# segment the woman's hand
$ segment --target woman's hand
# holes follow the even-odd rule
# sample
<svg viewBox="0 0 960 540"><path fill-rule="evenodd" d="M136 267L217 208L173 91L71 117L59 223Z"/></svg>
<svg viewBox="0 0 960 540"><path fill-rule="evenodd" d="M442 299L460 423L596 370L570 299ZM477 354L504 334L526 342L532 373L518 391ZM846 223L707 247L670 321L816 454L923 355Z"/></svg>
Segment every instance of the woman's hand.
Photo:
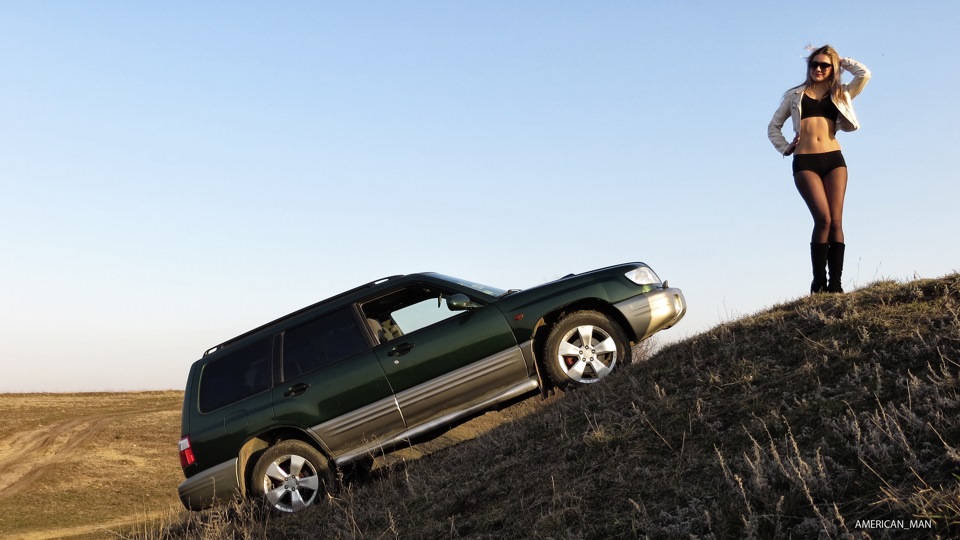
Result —
<svg viewBox="0 0 960 540"><path fill-rule="evenodd" d="M800 139L800 135L801 134L797 133L794 139L785 151L783 155L788 156L792 154L796 149L799 143Z"/></svg>

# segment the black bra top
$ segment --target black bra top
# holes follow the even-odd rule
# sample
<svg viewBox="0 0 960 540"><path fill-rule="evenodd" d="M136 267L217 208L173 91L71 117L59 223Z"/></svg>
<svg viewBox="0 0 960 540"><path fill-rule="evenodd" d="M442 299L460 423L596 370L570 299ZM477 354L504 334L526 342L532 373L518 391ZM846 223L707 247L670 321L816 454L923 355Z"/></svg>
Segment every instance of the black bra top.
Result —
<svg viewBox="0 0 960 540"><path fill-rule="evenodd" d="M830 98L829 94L818 100L810 97L804 92L801 102L801 119L812 117L823 117L835 121L839 118L839 110Z"/></svg>

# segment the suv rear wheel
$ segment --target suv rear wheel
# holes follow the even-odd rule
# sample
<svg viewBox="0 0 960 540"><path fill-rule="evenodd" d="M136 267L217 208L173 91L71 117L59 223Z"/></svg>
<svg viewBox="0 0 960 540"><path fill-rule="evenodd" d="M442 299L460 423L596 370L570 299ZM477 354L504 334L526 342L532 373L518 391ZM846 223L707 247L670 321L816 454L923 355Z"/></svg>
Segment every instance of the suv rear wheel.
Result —
<svg viewBox="0 0 960 540"><path fill-rule="evenodd" d="M258 495L263 496L271 508L277 511L289 513L296 512L316 503L318 498L326 492L332 480L327 461L322 454L309 444L298 440L284 440L267 449L258 460L253 473L253 491Z"/></svg>
<svg viewBox="0 0 960 540"><path fill-rule="evenodd" d="M578 386L596 382L608 375L621 364L629 364L631 352L628 339L620 326L606 315L593 311L580 311L571 313L561 318L548 335L545 349L544 366L551 380L559 387Z"/></svg>

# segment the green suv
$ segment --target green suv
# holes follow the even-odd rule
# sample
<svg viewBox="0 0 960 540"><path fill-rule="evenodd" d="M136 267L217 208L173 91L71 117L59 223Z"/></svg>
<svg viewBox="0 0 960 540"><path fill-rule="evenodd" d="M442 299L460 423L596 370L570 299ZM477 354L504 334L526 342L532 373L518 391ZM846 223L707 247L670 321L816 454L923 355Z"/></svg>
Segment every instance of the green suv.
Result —
<svg viewBox="0 0 960 540"><path fill-rule="evenodd" d="M333 480L333 468L368 462L375 455L409 444L498 404L554 386L567 387L595 383L631 359L631 345L679 322L687 308L681 290L667 286L645 263L630 263L570 276L526 290L503 290L430 272L389 277L355 288L280 318L208 350L190 369L185 392L179 455L186 480L178 488L184 506L199 510L239 495L263 496L276 511L294 512L316 503Z"/></svg>

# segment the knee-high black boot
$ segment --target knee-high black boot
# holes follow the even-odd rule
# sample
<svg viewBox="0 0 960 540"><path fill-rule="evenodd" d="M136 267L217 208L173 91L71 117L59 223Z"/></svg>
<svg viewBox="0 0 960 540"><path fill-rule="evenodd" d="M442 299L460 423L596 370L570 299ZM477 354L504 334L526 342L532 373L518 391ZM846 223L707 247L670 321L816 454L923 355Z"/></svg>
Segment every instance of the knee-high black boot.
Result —
<svg viewBox="0 0 960 540"><path fill-rule="evenodd" d="M827 286L827 291L833 293L843 293L841 280L842 274L845 250L845 244L840 242L829 243L828 259L827 259L829 270L829 282Z"/></svg>
<svg viewBox="0 0 960 540"><path fill-rule="evenodd" d="M813 273L813 280L811 284L811 294L816 293L827 291L827 269L829 248L829 244L825 243L811 243L811 258Z"/></svg>

